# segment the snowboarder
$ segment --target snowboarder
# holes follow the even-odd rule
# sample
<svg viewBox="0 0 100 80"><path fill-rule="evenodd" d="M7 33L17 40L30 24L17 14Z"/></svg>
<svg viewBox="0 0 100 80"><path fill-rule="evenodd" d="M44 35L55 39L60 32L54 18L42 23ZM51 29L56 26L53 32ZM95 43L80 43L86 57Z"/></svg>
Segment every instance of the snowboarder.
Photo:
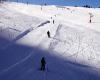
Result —
<svg viewBox="0 0 100 80"><path fill-rule="evenodd" d="M47 31L48 38L50 38L50 31Z"/></svg>
<svg viewBox="0 0 100 80"><path fill-rule="evenodd" d="M41 71L44 71L45 69L46 62L44 57L42 57L41 62Z"/></svg>

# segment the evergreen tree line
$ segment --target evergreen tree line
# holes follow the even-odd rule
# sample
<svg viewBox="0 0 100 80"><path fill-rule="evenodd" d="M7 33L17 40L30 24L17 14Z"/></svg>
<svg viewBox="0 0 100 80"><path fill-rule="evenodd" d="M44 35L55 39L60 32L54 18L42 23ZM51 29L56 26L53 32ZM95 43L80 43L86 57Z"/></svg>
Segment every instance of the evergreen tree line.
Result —
<svg viewBox="0 0 100 80"><path fill-rule="evenodd" d="M85 5L82 7L91 8L93 7L89 5Z"/></svg>
<svg viewBox="0 0 100 80"><path fill-rule="evenodd" d="M89 5L85 5L82 7L91 8L93 7ZM100 7L100 6L98 7L99 9Z"/></svg>

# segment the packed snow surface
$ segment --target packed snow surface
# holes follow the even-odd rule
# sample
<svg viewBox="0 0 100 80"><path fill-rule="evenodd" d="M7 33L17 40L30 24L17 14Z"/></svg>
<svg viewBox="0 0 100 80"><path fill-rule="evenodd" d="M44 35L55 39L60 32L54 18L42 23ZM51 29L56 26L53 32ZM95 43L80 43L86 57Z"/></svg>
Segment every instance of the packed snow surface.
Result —
<svg viewBox="0 0 100 80"><path fill-rule="evenodd" d="M5 2L7 3L0 4L0 80L100 80L100 9L98 8L87 8L77 7L61 6L49 5L51 6L31 5L28 4L9 2ZM45 56L46 60L46 71L42 72L43 71L39 71L40 65L40 61L43 56ZM93 15L91 24L90 22L89 24L90 14L89 16L90 12ZM47 33L48 29L50 32L50 38L48 38Z"/></svg>

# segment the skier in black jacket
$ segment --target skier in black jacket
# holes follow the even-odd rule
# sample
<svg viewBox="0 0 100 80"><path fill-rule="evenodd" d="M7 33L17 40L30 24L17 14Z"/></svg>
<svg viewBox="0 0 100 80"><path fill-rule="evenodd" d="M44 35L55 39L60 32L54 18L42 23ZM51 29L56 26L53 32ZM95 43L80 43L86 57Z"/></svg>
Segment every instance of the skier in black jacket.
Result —
<svg viewBox="0 0 100 80"><path fill-rule="evenodd" d="M45 69L46 62L44 57L42 57L41 62L41 70L44 71Z"/></svg>
<svg viewBox="0 0 100 80"><path fill-rule="evenodd" d="M50 31L47 31L48 38L50 38Z"/></svg>

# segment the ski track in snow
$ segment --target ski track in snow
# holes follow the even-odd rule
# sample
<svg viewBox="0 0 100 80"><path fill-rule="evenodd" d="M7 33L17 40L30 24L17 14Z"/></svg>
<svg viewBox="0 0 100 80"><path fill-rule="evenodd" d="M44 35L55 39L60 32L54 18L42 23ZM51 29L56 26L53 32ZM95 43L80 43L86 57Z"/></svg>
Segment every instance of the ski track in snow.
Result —
<svg viewBox="0 0 100 80"><path fill-rule="evenodd" d="M20 64L24 62L30 58L32 56L33 52L30 52L32 53L28 53L30 54L24 58L18 62L17 62L9 67L5 69L3 69L0 73L0 75L6 72Z"/></svg>

